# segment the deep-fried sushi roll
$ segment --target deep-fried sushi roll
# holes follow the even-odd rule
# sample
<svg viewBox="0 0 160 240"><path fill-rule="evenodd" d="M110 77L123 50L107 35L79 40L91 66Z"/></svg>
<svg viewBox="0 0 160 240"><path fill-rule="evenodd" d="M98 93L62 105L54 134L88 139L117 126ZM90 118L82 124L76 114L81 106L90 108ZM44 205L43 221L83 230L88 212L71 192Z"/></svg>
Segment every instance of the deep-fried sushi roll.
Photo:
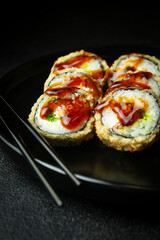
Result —
<svg viewBox="0 0 160 240"><path fill-rule="evenodd" d="M122 89L129 89L138 88L151 90L158 96L160 96L160 80L159 78L155 76L153 78L153 74L149 72L145 72L139 71L139 72L132 73L134 72L124 74L120 76L117 80L115 80L107 90L106 94L108 94L114 91Z"/></svg>
<svg viewBox="0 0 160 240"><path fill-rule="evenodd" d="M97 135L102 141L102 142L108 146L114 147L115 149L123 151L139 151L152 144L158 137L160 129L160 107L159 100L151 91L138 89L124 89L115 91L111 94L105 96L100 104L96 107L96 111L95 118L96 119L95 126Z"/></svg>
<svg viewBox="0 0 160 240"><path fill-rule="evenodd" d="M79 93L83 94L83 95L90 103L93 107L94 107L97 102L101 98L102 94L102 90L101 88L94 79L90 76L86 70L82 69L72 68L68 68L70 69L66 69L58 71L50 75L50 76L46 81L44 87L45 94L49 95L50 96L56 95L57 91L58 89L58 91L66 89L75 90Z"/></svg>
<svg viewBox="0 0 160 240"><path fill-rule="evenodd" d="M160 62L156 57L143 54L135 53L130 53L132 54L127 54L120 57L115 61L111 67L111 69L112 75L110 79L110 83L114 82L118 78L122 75L127 73L128 72L132 72L141 71L148 72L152 73L153 77L155 76L160 78Z"/></svg>
<svg viewBox="0 0 160 240"><path fill-rule="evenodd" d="M154 141L159 139L160 133L160 60L152 56L136 53L126 54L117 59L112 65L110 70L105 60L95 54L81 50L71 53L56 60L47 79L44 84L44 92L33 106L28 120L42 136L55 146L68 146L80 144L83 141L87 141L93 137L95 128L97 135L102 142L108 146L123 151L139 151L151 145ZM103 90L109 86L104 95Z"/></svg>
<svg viewBox="0 0 160 240"><path fill-rule="evenodd" d="M94 119L93 114L93 110L96 104L99 100L101 96L101 87L99 90L95 80L84 70L75 68L65 69L52 74L52 78L47 80L45 84L44 90L44 94L39 98L32 108L31 114L29 116L29 120L32 125L49 141L54 145L64 145L75 145L79 144L84 140L90 139L93 135Z"/></svg>
<svg viewBox="0 0 160 240"><path fill-rule="evenodd" d="M109 68L105 60L93 53L87 52L86 52L83 50L79 51L77 51L69 54L65 56L58 58L55 62L51 70L51 73L68 68L76 67L77 68L81 68L87 70L91 75L92 73L93 78L97 80L100 84L102 86L104 85L108 77L109 72Z"/></svg>
<svg viewBox="0 0 160 240"><path fill-rule="evenodd" d="M94 117L93 117L89 102L80 95L76 93L69 93L72 95L68 98L64 98L50 97L44 94L39 98L32 108L32 110L29 116L29 120L30 122L42 136L46 138L50 143L56 146L75 145L80 144L84 140L88 140L93 137L93 131Z"/></svg>

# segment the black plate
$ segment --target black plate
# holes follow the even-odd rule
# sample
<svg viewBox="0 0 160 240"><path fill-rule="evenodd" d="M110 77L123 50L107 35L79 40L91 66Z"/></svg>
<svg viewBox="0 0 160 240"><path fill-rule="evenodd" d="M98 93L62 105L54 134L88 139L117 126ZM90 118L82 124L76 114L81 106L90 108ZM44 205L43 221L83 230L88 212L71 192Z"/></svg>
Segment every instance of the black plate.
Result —
<svg viewBox="0 0 160 240"><path fill-rule="evenodd" d="M96 137L90 141L79 146L75 147L56 147L55 149L62 157L69 167L83 183L80 188L76 188L57 166L53 167L45 163L45 156L36 153L40 152L33 149L36 158L50 177L53 179L57 187L72 194L77 194L82 197L89 197L101 201L110 201L114 200L124 202L130 200L141 200L145 198L159 196L160 190L160 141L156 142L153 146L141 152L132 153L128 152L120 152L105 146ZM69 53L67 52L60 52L47 55L19 67L5 76L1 80L1 89L4 96L21 117L26 120L33 104L43 91L43 85L49 73L53 63L58 57ZM103 58L106 59L109 64L121 55L131 52L139 52L154 55L160 59L160 48L143 46L110 46L102 49L86 49L99 55ZM5 128L2 128L2 140L13 149L19 153L18 150L12 141Z"/></svg>

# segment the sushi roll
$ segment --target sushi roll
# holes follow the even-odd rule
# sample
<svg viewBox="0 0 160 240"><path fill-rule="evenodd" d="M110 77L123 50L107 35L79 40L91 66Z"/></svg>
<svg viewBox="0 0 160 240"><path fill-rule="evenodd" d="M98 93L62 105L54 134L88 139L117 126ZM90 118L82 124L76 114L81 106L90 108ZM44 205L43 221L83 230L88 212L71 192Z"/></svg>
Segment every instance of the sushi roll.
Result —
<svg viewBox="0 0 160 240"><path fill-rule="evenodd" d="M29 122L35 127L37 131L49 141L52 145L57 146L65 146L76 145L81 144L82 141L86 141L93 137L94 119L93 114L93 110L100 96L99 92L95 83L95 80L91 78L85 70L77 69L66 69L56 72L51 80L51 81L46 80L44 94L40 96L40 97L34 105L29 116Z"/></svg>
<svg viewBox="0 0 160 240"><path fill-rule="evenodd" d="M159 100L156 95L155 96L151 90L143 90L138 88L136 89L123 89L112 92L112 94L107 94L103 99L101 103L96 107L95 112L95 126L97 135L101 140L105 144L118 150L125 151L139 151L151 145L154 141L158 139L159 135L160 127L160 105Z"/></svg>
<svg viewBox="0 0 160 240"><path fill-rule="evenodd" d="M40 96L40 97L34 105L31 112L29 116L29 121L42 136L46 138L52 145L57 146L65 146L76 145L81 144L82 141L87 140L86 141L93 137L93 129L94 119L90 107L89 102L85 100L82 96L77 96L77 94L71 98L52 98L44 94Z"/></svg>
<svg viewBox="0 0 160 240"><path fill-rule="evenodd" d="M66 69L58 71L50 75L50 78L47 79L44 85L44 90L45 94L52 95L53 95L57 88L58 89L72 89L72 90L76 89L77 92L82 94L90 103L93 107L95 106L102 96L102 89L95 79L94 79L90 76L86 70L82 69L72 68L68 68L70 69Z"/></svg>
<svg viewBox="0 0 160 240"><path fill-rule="evenodd" d="M127 54L120 57L114 62L110 69L112 73L110 78L109 83L110 84L116 80L122 75L128 73L126 72L130 72L143 71L152 73L153 77L155 76L159 78L160 78L160 59L159 61L156 57L138 53L130 53L132 54Z"/></svg>
<svg viewBox="0 0 160 240"><path fill-rule="evenodd" d="M107 90L106 94L108 94L119 89L125 89L138 88L151 90L153 91L155 95L160 96L160 80L159 78L155 76L153 78L153 74L149 72L147 72L139 71L139 72L132 73L134 72L124 74L120 76L117 80L115 80Z"/></svg>
<svg viewBox="0 0 160 240"><path fill-rule="evenodd" d="M43 137L55 146L72 146L81 144L83 141L87 141L94 136L94 130L101 141L106 145L121 151L139 151L149 146L155 141L159 139L160 125L160 61L155 57L137 53L126 54L117 59L110 68L110 70L105 60L95 54L81 50L71 53L56 60L47 79L44 84L44 91L33 106L30 114L28 120ZM102 92L109 86L104 95Z"/></svg>
<svg viewBox="0 0 160 240"><path fill-rule="evenodd" d="M105 83L108 77L109 72L109 68L105 60L93 53L87 52L86 52L83 50L79 51L73 52L65 56L59 58L55 61L53 66L51 70L51 74L59 70L64 70L62 69L70 68L74 67L87 70L91 75L92 73L92 77L99 82L99 83L102 87Z"/></svg>

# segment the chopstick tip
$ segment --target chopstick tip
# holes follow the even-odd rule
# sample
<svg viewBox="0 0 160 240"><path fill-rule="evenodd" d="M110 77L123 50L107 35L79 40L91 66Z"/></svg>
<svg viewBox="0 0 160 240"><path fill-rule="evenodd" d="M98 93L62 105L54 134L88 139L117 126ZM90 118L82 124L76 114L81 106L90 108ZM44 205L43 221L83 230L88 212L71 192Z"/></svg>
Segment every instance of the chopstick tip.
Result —
<svg viewBox="0 0 160 240"><path fill-rule="evenodd" d="M78 178L76 182L77 186L80 186L81 185L81 181L79 181Z"/></svg>
<svg viewBox="0 0 160 240"><path fill-rule="evenodd" d="M57 201L57 204L60 208L63 204L63 203L59 198L59 201Z"/></svg>

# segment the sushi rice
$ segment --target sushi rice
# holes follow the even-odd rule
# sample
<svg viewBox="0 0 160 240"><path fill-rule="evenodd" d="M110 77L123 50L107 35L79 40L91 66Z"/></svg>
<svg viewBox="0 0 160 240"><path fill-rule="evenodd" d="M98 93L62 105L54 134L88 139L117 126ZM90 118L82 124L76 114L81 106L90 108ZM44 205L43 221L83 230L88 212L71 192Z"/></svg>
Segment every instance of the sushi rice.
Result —
<svg viewBox="0 0 160 240"><path fill-rule="evenodd" d="M109 86L122 75L127 73L128 72L134 72L141 71L148 72L152 73L153 77L158 77L160 82L160 60L153 56L142 54L136 53L133 53L129 54L123 55L116 60L115 60L110 69L112 74L111 75L110 79L108 79L108 84Z"/></svg>
<svg viewBox="0 0 160 240"><path fill-rule="evenodd" d="M139 71L144 71L151 72L153 75L158 76L160 77L160 72L158 68L157 64L156 64L150 60L146 58L143 58L143 61L137 66L136 70ZM133 64L135 59L136 60L140 58L135 56L131 56L129 57L128 57L124 59L117 65L116 69L122 68L125 69L128 65L129 67L130 61L131 63L133 59Z"/></svg>
<svg viewBox="0 0 160 240"><path fill-rule="evenodd" d="M51 143L56 146L63 146L78 145L83 141L87 141L93 137L94 122L94 118L92 115L92 111L94 108L96 103L101 96L101 91L100 87L96 83L94 79L83 69L72 68L58 71L52 74L52 78L46 80L44 87L44 93L37 101L32 108L29 118L30 123ZM60 93L63 95L58 95Z"/></svg>
<svg viewBox="0 0 160 240"><path fill-rule="evenodd" d="M62 111L63 111L61 107L62 106L58 106L57 108L52 115L52 120L50 121L46 121L46 119L42 119L40 116L41 109L44 104L51 99L49 97L45 95L44 96L44 97L40 103L39 103L35 116L35 123L42 131L47 132L51 134L64 134L73 132L77 132L78 131L84 127L86 123L86 121L81 125L80 125L76 128L72 129L68 129L63 126L61 122L61 117L59 113ZM51 100L52 102L52 99Z"/></svg>
<svg viewBox="0 0 160 240"><path fill-rule="evenodd" d="M91 74L94 79L102 86L104 86L104 85L107 81L109 73L109 67L106 61L97 55L93 53L84 51L85 50L81 50L79 51L73 52L67 55L63 56L59 58L55 61L50 74L62 69L74 67L86 70L90 74Z"/></svg>
<svg viewBox="0 0 160 240"><path fill-rule="evenodd" d="M144 113L142 118L140 118L133 124L129 126L122 126L117 128L113 126L115 126L119 124L119 120L117 117L116 113L114 112L109 108L103 110L102 113L102 124L109 127L111 129L115 128L114 129L113 131L117 134L127 137L135 137L141 135L146 135L150 133L156 126L159 118L160 113L159 112L159 108L158 104L156 100L152 94L148 92L143 92L137 89L134 90L121 90L116 92L113 96L114 99L118 102L119 98L123 98L123 101L128 102L130 102L130 100L134 101L134 104L137 108L143 104L142 100L147 102L146 103L148 104L148 108L146 112Z"/></svg>

